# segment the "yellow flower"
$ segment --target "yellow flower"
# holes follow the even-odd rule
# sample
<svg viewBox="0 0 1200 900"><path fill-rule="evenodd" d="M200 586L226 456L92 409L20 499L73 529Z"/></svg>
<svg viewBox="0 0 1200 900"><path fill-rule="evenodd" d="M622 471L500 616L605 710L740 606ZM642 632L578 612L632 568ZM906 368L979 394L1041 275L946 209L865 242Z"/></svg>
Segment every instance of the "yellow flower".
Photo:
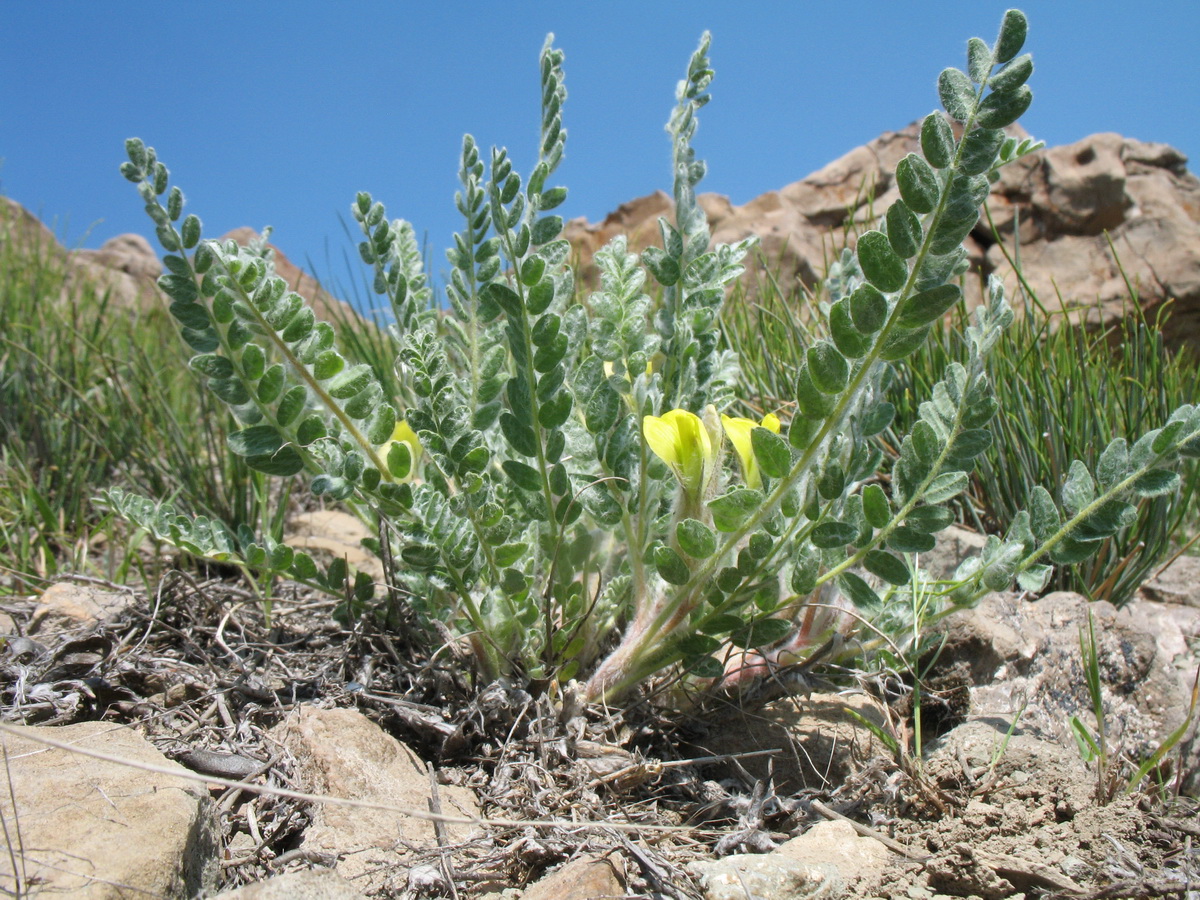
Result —
<svg viewBox="0 0 1200 900"><path fill-rule="evenodd" d="M745 418L722 415L721 418L725 433L729 438L739 458L746 485L754 490L761 487L762 480L752 448L751 432L758 427L763 427L776 434L780 432L780 420L773 414L768 414L759 422Z"/></svg>
<svg viewBox="0 0 1200 900"><path fill-rule="evenodd" d="M711 407L705 411L707 422L696 414L680 409L671 410L661 417L647 416L643 419L643 434L650 449L669 466L690 500L698 501L704 498L711 483L721 439L719 429L714 427L715 411Z"/></svg>
<svg viewBox="0 0 1200 900"><path fill-rule="evenodd" d="M411 480L414 476L422 450L418 437L405 420L401 420L396 424L391 438L378 448L378 456L386 464L388 455L393 444L400 441L408 444L410 459L410 467L408 475L402 480Z"/></svg>

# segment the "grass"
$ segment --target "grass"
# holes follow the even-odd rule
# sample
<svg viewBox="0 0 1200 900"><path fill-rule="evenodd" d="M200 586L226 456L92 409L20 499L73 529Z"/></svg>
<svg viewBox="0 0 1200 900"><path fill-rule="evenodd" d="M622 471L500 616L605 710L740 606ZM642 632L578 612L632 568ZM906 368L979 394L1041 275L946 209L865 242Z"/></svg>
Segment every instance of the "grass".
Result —
<svg viewBox="0 0 1200 900"><path fill-rule="evenodd" d="M135 310L117 307L111 296L68 276L67 263L49 246L22 253L9 240L0 245L0 561L0 584L21 592L38 588L64 571L82 571L93 565L108 576L131 559L130 546L112 547L102 563L92 558L101 536L112 529L103 511L92 500L105 486L125 486L231 522L275 528L264 482L224 448L228 413L190 370L176 328L163 307Z"/></svg>

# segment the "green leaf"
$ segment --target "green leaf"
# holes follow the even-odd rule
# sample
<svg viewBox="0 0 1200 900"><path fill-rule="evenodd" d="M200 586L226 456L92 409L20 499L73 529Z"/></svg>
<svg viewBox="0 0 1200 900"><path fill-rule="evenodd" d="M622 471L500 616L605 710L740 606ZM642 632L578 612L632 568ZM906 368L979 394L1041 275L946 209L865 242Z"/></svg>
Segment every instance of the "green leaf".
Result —
<svg viewBox="0 0 1200 900"><path fill-rule="evenodd" d="M938 81L939 96L943 106L952 118L961 122L967 121L975 107L975 88L969 77L959 69L947 68L940 73Z"/></svg>
<svg viewBox="0 0 1200 900"><path fill-rule="evenodd" d="M1130 459L1127 442L1124 438L1116 438L1108 444L1098 460L1096 473L1099 484L1106 488L1113 486L1129 475L1131 470Z"/></svg>
<svg viewBox="0 0 1200 900"><path fill-rule="evenodd" d="M782 478L790 472L792 462L790 449L786 439L764 427L755 427L750 433L752 450L762 472L770 478Z"/></svg>
<svg viewBox="0 0 1200 900"><path fill-rule="evenodd" d="M1175 492L1181 483L1181 478L1178 472L1160 468L1150 470L1135 480L1132 486L1133 491L1141 498L1155 497Z"/></svg>
<svg viewBox="0 0 1200 900"><path fill-rule="evenodd" d="M642 254L642 262L651 272L657 281L665 287L670 287L677 283L680 277L680 270L677 260L665 253L660 247L648 247Z"/></svg>
<svg viewBox="0 0 1200 900"><path fill-rule="evenodd" d="M833 395L827 394L819 390L814 383L807 363L801 366L796 378L796 401L801 413L809 419L822 420L832 413L836 402Z"/></svg>
<svg viewBox="0 0 1200 900"><path fill-rule="evenodd" d="M1120 500L1111 499L1103 503L1072 530L1071 537L1076 540L1085 541L1099 540L1112 536L1136 520L1137 510L1135 506Z"/></svg>
<svg viewBox="0 0 1200 900"><path fill-rule="evenodd" d="M963 492L968 487L969 479L965 472L958 471L944 473L938 476L933 480L923 496L926 503L933 505L943 503Z"/></svg>
<svg viewBox="0 0 1200 900"><path fill-rule="evenodd" d="M1031 55L1025 54L1009 62L989 80L989 87L995 91L1010 91L1024 84L1032 74L1034 68Z"/></svg>
<svg viewBox="0 0 1200 900"><path fill-rule="evenodd" d="M945 507L937 506L921 506L911 511L904 521L906 525L919 531L932 534L941 531L953 523L955 519L954 513Z"/></svg>
<svg viewBox="0 0 1200 900"><path fill-rule="evenodd" d="M882 550L872 550L867 553L863 560L863 567L868 571L887 582L894 585L905 585L911 581L911 573L908 566L899 558Z"/></svg>
<svg viewBox="0 0 1200 900"><path fill-rule="evenodd" d="M553 301L555 293L554 282L546 277L528 290L526 307L530 315L539 315L545 311Z"/></svg>
<svg viewBox="0 0 1200 900"><path fill-rule="evenodd" d="M992 53L986 42L977 37L971 37L968 42L968 72L970 77L974 82L981 83L988 77L992 67Z"/></svg>
<svg viewBox="0 0 1200 900"><path fill-rule="evenodd" d="M303 460L296 448L287 444L273 454L249 456L245 457L246 464L252 469L271 475L283 477L294 475L302 471L304 465Z"/></svg>
<svg viewBox="0 0 1200 900"><path fill-rule="evenodd" d="M914 330L895 329L885 340L880 349L880 358L886 361L897 361L911 354L924 344L928 336L932 325L928 325Z"/></svg>
<svg viewBox="0 0 1200 900"><path fill-rule="evenodd" d="M817 525L812 531L811 540L814 546L820 549L834 549L846 546L854 540L858 533L858 528L850 523L835 521L826 521Z"/></svg>
<svg viewBox="0 0 1200 900"><path fill-rule="evenodd" d="M600 434L609 431L615 424L620 415L621 405L620 395L605 380L596 390L589 401L585 411L585 419L587 430L593 434Z"/></svg>
<svg viewBox="0 0 1200 900"><path fill-rule="evenodd" d="M895 415L895 406L888 401L881 400L869 407L864 414L861 423L861 427L864 437L871 437L884 431L893 422Z"/></svg>
<svg viewBox="0 0 1200 900"><path fill-rule="evenodd" d="M537 493L541 492L543 485L541 476L535 468L517 460L504 460L501 467L507 476L519 487L525 490Z"/></svg>
<svg viewBox="0 0 1200 900"><path fill-rule="evenodd" d="M257 386L257 392L259 401L264 404L270 404L274 402L282 390L285 380L284 367L278 363L271 366L264 374ZM232 366L229 371L232 373Z"/></svg>
<svg viewBox="0 0 1200 900"><path fill-rule="evenodd" d="M246 388L241 381L235 378L210 379L208 386L216 396L226 403L232 406L239 406L246 403L250 400L250 396Z"/></svg>
<svg viewBox="0 0 1200 900"><path fill-rule="evenodd" d="M893 530L887 542L890 549L903 553L921 553L933 550L936 545L936 540L932 535L902 524Z"/></svg>
<svg viewBox="0 0 1200 900"><path fill-rule="evenodd" d="M960 460L970 460L989 449L993 442L992 433L984 429L979 428L962 431L954 440L953 453L954 458Z"/></svg>
<svg viewBox="0 0 1200 900"><path fill-rule="evenodd" d="M1074 460L1070 467L1067 478L1062 488L1061 496L1062 504L1068 515L1073 517L1094 500L1095 496L1095 484L1084 463L1079 460Z"/></svg>
<svg viewBox="0 0 1200 900"><path fill-rule="evenodd" d="M985 97L979 108L977 120L982 127L992 129L1001 129L1011 124L1027 111L1032 102L1033 96L1032 90L1024 84L1014 89L994 92Z"/></svg>
<svg viewBox="0 0 1200 900"><path fill-rule="evenodd" d="M506 411L501 413L499 420L501 430L511 447L517 452L523 455L532 457L537 455L537 441L534 431L510 412Z"/></svg>
<svg viewBox="0 0 1200 900"><path fill-rule="evenodd" d="M978 221L980 204L988 197L989 185L984 176L969 176L960 173L955 175L950 187L943 213L929 238L930 251L938 257L955 252Z"/></svg>
<svg viewBox="0 0 1200 900"><path fill-rule="evenodd" d="M881 486L877 484L869 484L862 491L863 509L866 520L873 528L882 529L891 521L892 513L886 494Z"/></svg>
<svg viewBox="0 0 1200 900"><path fill-rule="evenodd" d="M491 282L483 287L480 292L481 300L498 305L509 316L515 317L521 314L522 305L520 296L508 286L500 282Z"/></svg>
<svg viewBox="0 0 1200 900"><path fill-rule="evenodd" d="M1017 584L1022 590L1037 594L1044 590L1053 572L1053 567L1045 564L1034 564L1017 575Z"/></svg>
<svg viewBox="0 0 1200 900"><path fill-rule="evenodd" d="M922 214L932 212L938 201L939 189L936 175L927 162L915 154L908 154L897 164L896 179L902 198L912 212ZM930 118L936 117L949 130L949 126L940 114L934 113ZM954 148L952 131L950 137L950 153L952 158ZM944 163L938 167L944 167L950 163L950 157Z"/></svg>
<svg viewBox="0 0 1200 900"><path fill-rule="evenodd" d="M816 586L816 581L820 567L820 555L814 552L803 552L794 562L790 580L790 585L793 591L800 595L806 595L812 593Z"/></svg>
<svg viewBox="0 0 1200 900"><path fill-rule="evenodd" d="M920 137L922 150L928 163L935 168L942 169L949 167L952 163L955 151L955 142L952 128L941 112L935 112L927 116L923 123Z"/></svg>
<svg viewBox="0 0 1200 900"><path fill-rule="evenodd" d="M539 257L534 256L526 259L521 268L520 275L521 282L528 287L535 285L540 281L545 270L545 261Z"/></svg>
<svg viewBox="0 0 1200 900"><path fill-rule="evenodd" d="M229 434L227 438L227 445L232 452L239 456L248 456L269 455L274 453L285 443L273 425L257 425Z"/></svg>
<svg viewBox="0 0 1200 900"><path fill-rule="evenodd" d="M1024 554L1024 547L1019 542L1006 542L1000 550L987 565L982 574L982 582L987 589L994 591L1001 591L1006 590L1011 586L1016 574L1016 568Z"/></svg>
<svg viewBox="0 0 1200 900"><path fill-rule="evenodd" d="M988 172L995 162L1001 146L1005 139L1005 134L1002 130L982 127L974 129L963 138L959 169L965 175L977 175Z"/></svg>
<svg viewBox="0 0 1200 900"><path fill-rule="evenodd" d="M840 464L833 460L824 469L817 480L817 487L818 493L824 500L835 500L840 497L846 482L845 474Z"/></svg>
<svg viewBox="0 0 1200 900"><path fill-rule="evenodd" d="M996 63L1006 63L1019 53L1024 44L1028 29L1028 23L1026 17L1020 10L1010 9L1005 12L994 52Z"/></svg>
<svg viewBox="0 0 1200 900"><path fill-rule="evenodd" d="M933 322L940 318L957 304L962 296L961 288L954 284L945 284L910 296L903 302L897 321L900 328L915 329Z"/></svg>
<svg viewBox="0 0 1200 900"><path fill-rule="evenodd" d="M907 264L894 252L886 235L878 231L868 231L859 238L857 252L860 265L865 276L870 283L883 292L892 292L900 290L904 286L908 273Z"/></svg>
<svg viewBox="0 0 1200 900"><path fill-rule="evenodd" d="M533 226L531 236L531 242L535 245L545 244L555 239L562 230L563 220L561 216L551 215L538 219Z"/></svg>
<svg viewBox="0 0 1200 900"><path fill-rule="evenodd" d="M1030 523L1033 534L1039 543L1043 543L1050 539L1061 527L1061 520L1058 509L1048 491L1043 486L1035 486L1030 497Z"/></svg>
<svg viewBox="0 0 1200 900"><path fill-rule="evenodd" d="M739 487L709 502L709 508L713 515L714 525L718 531L729 533L737 530L763 505L764 497L760 491Z"/></svg>
<svg viewBox="0 0 1200 900"><path fill-rule="evenodd" d="M248 380L257 381L264 373L266 358L262 349L256 344L248 344L243 350L240 361L243 369L243 377Z"/></svg>
<svg viewBox="0 0 1200 900"><path fill-rule="evenodd" d="M546 402L539 408L538 417L539 424L545 429L556 429L563 425L570 416L573 405L573 398L568 391L563 390L558 392L555 396Z"/></svg>
<svg viewBox="0 0 1200 900"><path fill-rule="evenodd" d="M872 335L881 328L886 320L888 312L887 300L879 290L869 284L862 284L849 297L851 317L856 328L865 335Z"/></svg>
<svg viewBox="0 0 1200 900"><path fill-rule="evenodd" d="M731 632L728 639L733 646L744 648L757 648L767 646L782 640L790 634L793 629L790 620L763 616Z"/></svg>
<svg viewBox="0 0 1200 900"><path fill-rule="evenodd" d="M676 538L682 551L695 559L702 559L711 556L716 550L716 537L712 529L695 519L688 518L679 522L676 528Z"/></svg>
<svg viewBox="0 0 1200 900"><path fill-rule="evenodd" d="M314 413L309 416L296 427L296 443L305 446L323 438L328 431L325 427L325 422L318 414Z"/></svg>
<svg viewBox="0 0 1200 900"><path fill-rule="evenodd" d="M391 475L397 479L405 479L411 471L412 458L408 443L404 441L396 441L389 447L387 457L385 462Z"/></svg>
<svg viewBox="0 0 1200 900"><path fill-rule="evenodd" d="M833 305L829 314L829 327L831 338L838 351L847 358L853 359L863 357L869 350L869 343L853 324L849 303L848 299L842 299Z"/></svg>
<svg viewBox="0 0 1200 900"><path fill-rule="evenodd" d="M231 362L225 357L214 354L203 354L192 357L188 364L195 370L209 377L221 378L233 377L234 369Z"/></svg>
<svg viewBox="0 0 1200 900"><path fill-rule="evenodd" d="M1059 565L1072 565L1084 561L1098 552L1101 546L1101 542L1095 541L1077 541L1069 537L1061 540L1049 553L1051 561Z"/></svg>
<svg viewBox="0 0 1200 900"><path fill-rule="evenodd" d="M814 386L824 394L838 394L847 386L849 375L849 367L847 361L838 351L834 345L826 341L817 341L807 351L808 370Z"/></svg>
<svg viewBox="0 0 1200 900"><path fill-rule="evenodd" d="M900 199L894 202L888 210L886 217L887 235L892 248L899 257L906 259L916 256L923 236L920 222L913 211L904 200Z"/></svg>
<svg viewBox="0 0 1200 900"><path fill-rule="evenodd" d="M679 585L686 584L692 574L687 564L678 553L666 546L660 545L654 549L653 557L655 566L660 576L670 584Z"/></svg>
<svg viewBox="0 0 1200 900"><path fill-rule="evenodd" d="M281 427L287 427L296 419L306 406L307 400L307 392L303 385L295 385L286 392L278 405L276 412L276 420Z"/></svg>
<svg viewBox="0 0 1200 900"><path fill-rule="evenodd" d="M882 603L877 593L859 576L849 572L839 575L837 581L842 591L857 608L869 612L873 612L881 609Z"/></svg>

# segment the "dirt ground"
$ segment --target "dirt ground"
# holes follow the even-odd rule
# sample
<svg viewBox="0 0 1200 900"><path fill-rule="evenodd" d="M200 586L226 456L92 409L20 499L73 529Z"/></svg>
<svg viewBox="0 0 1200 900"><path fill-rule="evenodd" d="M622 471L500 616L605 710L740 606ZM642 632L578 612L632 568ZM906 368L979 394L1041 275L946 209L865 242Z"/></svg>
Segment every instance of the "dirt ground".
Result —
<svg viewBox="0 0 1200 900"><path fill-rule="evenodd" d="M671 828L641 832L601 828L501 829L457 852L449 895L470 896L526 886L580 852L622 858L627 896L704 897L690 864L736 853L765 853L827 819L845 820L892 851L886 871L850 873L847 896L891 898L978 897L1200 897L1197 802L1174 795L1169 768L1159 771L1162 787L1103 797L1096 773L1072 750L1010 729L1004 721L973 715L951 687L942 694L940 732L923 759L899 758L846 712L904 733L912 710L874 695L868 682L819 672L814 696L778 699L756 708L730 703L682 715L643 701L626 711L573 707L570 694L540 695L520 685L476 685L449 653L434 661L414 656L401 621L385 631L366 620L347 630L331 620L332 603L295 593L276 600L270 625L253 599L232 582L178 574L154 598L142 597L109 621L10 639L0 650L3 722L43 726L95 720L137 724L164 754L209 775L214 754L242 759L268 785L292 786L294 760L275 758L265 734L300 703L357 709L439 768L443 781L473 787L486 817L514 820L617 822ZM323 863L297 851L312 815L302 802L263 794L220 805L224 889ZM35 601L4 605L19 633L27 634ZM415 896L407 887L381 887L377 896Z"/></svg>

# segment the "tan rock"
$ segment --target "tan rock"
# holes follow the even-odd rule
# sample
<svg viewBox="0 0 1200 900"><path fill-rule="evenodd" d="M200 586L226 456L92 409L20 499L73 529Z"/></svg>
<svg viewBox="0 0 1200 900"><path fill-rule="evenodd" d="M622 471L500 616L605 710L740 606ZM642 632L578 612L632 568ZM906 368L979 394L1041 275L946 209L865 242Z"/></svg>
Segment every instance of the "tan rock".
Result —
<svg viewBox="0 0 1200 900"><path fill-rule="evenodd" d="M1162 571L1154 575L1140 590L1147 599L1168 603L1200 608L1200 557L1184 555L1176 559Z"/></svg>
<svg viewBox="0 0 1200 900"><path fill-rule="evenodd" d="M831 866L835 867L848 889L850 896L858 897L870 894L883 883L885 870L893 858L891 852L877 840L859 835L849 823L841 821L828 821L815 824L801 835L781 845L774 854L803 864Z"/></svg>
<svg viewBox="0 0 1200 900"><path fill-rule="evenodd" d="M374 535L358 517L336 510L319 510L296 515L289 521L285 541L288 545L311 553L315 551L329 554L336 558L345 558L355 569L366 572L377 582L384 581L384 571L380 559L362 546L362 540Z"/></svg>
<svg viewBox="0 0 1200 900"><path fill-rule="evenodd" d="M1170 299L1175 301L1165 332L1169 343L1200 345L1200 180L1186 170L1186 157L1167 145L1146 143L1111 134L1097 134L1076 143L1039 152L1003 169L987 203L999 235L1011 254L1014 224L1020 222L1019 244L1024 274L1043 304L1057 309L1059 295L1075 319L1097 324L1112 322L1130 312L1129 292L1121 266L1139 293L1141 306L1152 311ZM844 226L871 227L898 195L893 173L898 160L920 148L916 123L898 132L889 132L794 183L738 206L718 194L699 195L716 242L734 242L754 233L761 239L759 262L749 261L745 278L750 289L767 273L785 289L813 286L844 245ZM658 240L657 217L671 215L671 197L661 192L624 204L597 226L577 218L565 229L579 256L587 285L595 286L597 275L591 256L618 232L635 236L630 245L635 252ZM1014 292L1018 284L985 216L966 241L974 277L967 283L967 303L978 303L985 275L997 272ZM1008 129L1016 138L1028 136L1018 125Z"/></svg>
<svg viewBox="0 0 1200 900"><path fill-rule="evenodd" d="M830 866L798 862L776 853L762 854L735 854L716 860L690 863L688 868L697 877L706 900L745 900L748 896L760 900L834 900L846 896L845 887L838 872Z"/></svg>
<svg viewBox="0 0 1200 900"><path fill-rule="evenodd" d="M570 861L559 869L545 876L525 890L520 900L603 900L607 898L619 898L625 895L625 874L620 858L615 856L605 857L584 856Z"/></svg>
<svg viewBox="0 0 1200 900"><path fill-rule="evenodd" d="M310 792L428 812L431 788L425 765L412 751L355 710L301 707L274 731L274 735L297 757L300 780ZM303 849L342 855L336 871L365 893L403 872L402 863L409 847L436 847L436 836L433 822L394 810L361 808L327 804L316 807L313 823L304 834ZM444 815L474 817L480 815L473 794L463 787L439 785L438 794ZM446 824L447 840L460 841L477 830L469 824Z"/></svg>
<svg viewBox="0 0 1200 900"><path fill-rule="evenodd" d="M30 621L29 632L33 633L83 628L114 618L136 601L132 594L105 591L91 586L68 582L61 582L51 586L41 596Z"/></svg>
<svg viewBox="0 0 1200 900"><path fill-rule="evenodd" d="M215 885L217 842L209 798L195 782L79 755L36 742L30 736L39 735L130 761L186 773L184 768L165 758L137 732L104 722L89 722L61 727L9 727L3 739L12 791L0 791L0 805L12 854L0 851L0 892L15 896L67 896L93 899L136 896L190 898Z"/></svg>

